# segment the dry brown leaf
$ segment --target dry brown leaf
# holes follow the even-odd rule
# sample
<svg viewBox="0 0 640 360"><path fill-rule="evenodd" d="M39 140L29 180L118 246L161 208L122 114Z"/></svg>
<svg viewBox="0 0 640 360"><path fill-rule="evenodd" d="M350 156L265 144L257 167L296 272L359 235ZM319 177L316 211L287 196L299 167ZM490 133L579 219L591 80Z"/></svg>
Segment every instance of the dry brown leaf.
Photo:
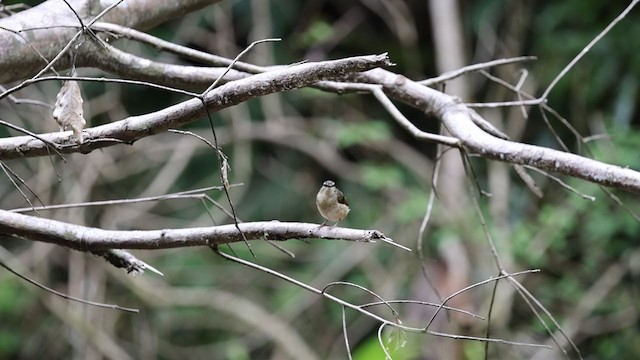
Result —
<svg viewBox="0 0 640 360"><path fill-rule="evenodd" d="M230 186L228 178L228 172L230 169L230 167L228 163L228 159L223 153L222 155L221 175L222 177L223 183L227 191L229 190Z"/></svg>
<svg viewBox="0 0 640 360"><path fill-rule="evenodd" d="M78 143L82 143L83 139L82 131L86 123L86 122L83 116L83 109L82 107L83 101L79 86L76 81L66 81L63 84L57 96L56 102L54 107L53 116L57 123L59 124L61 131L71 129Z"/></svg>

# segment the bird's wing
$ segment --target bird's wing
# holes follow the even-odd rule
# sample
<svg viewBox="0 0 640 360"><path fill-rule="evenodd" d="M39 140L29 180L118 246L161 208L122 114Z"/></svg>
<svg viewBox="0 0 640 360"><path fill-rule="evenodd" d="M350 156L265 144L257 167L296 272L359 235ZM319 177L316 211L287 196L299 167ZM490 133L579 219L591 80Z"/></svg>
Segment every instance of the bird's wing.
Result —
<svg viewBox="0 0 640 360"><path fill-rule="evenodd" d="M348 206L348 203L346 198L342 192L340 190L336 189L337 191L337 199L338 203L344 204Z"/></svg>

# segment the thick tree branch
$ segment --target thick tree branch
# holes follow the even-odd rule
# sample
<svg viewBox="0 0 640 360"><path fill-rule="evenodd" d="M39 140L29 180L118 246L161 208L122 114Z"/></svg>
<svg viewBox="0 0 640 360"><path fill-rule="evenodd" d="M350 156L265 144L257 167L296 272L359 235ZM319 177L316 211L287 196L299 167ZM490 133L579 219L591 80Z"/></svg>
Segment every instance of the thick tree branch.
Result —
<svg viewBox="0 0 640 360"><path fill-rule="evenodd" d="M93 30L102 31L115 36L117 38L123 37L137 41L151 46L159 51L168 52L186 58L194 60L215 66L221 66L225 67L231 64L232 60L224 57L208 53L170 42L140 31L123 26L111 23L97 22L92 27ZM275 66L260 66L240 61L234 63L233 69L249 73L258 73L273 70Z"/></svg>
<svg viewBox="0 0 640 360"><path fill-rule="evenodd" d="M355 57L337 60L302 64L251 76L247 78L228 83L210 91L203 99L211 111L217 111L262 95L305 87L321 80L339 78L355 72L365 71L376 67L392 65L386 54ZM200 99L191 99L156 112L128 118L105 125L87 129L83 133L85 141L81 144L76 144L70 131L57 133L43 134L41 138L55 143L68 145L59 149L63 153L81 152L87 153L100 148L123 142L132 143L139 139L182 126L193 121L204 114L205 110ZM0 160L48 155L46 144L40 140L27 136L0 139Z"/></svg>
<svg viewBox="0 0 640 360"><path fill-rule="evenodd" d="M565 174L599 184L633 192L640 193L640 172L631 169L605 163L571 153L563 152L548 148L505 140L491 135L477 126L472 119L474 114L455 97L443 93L421 85L402 76L382 69L375 69L370 71L353 75L352 78L357 81L382 85L385 92L391 97L399 100L433 115L442 121L452 136L459 139L465 149L480 156L514 164L529 165L548 171Z"/></svg>
<svg viewBox="0 0 640 360"><path fill-rule="evenodd" d="M71 224L64 222L0 210L0 234L12 235L31 240L51 243L82 251L98 252L110 249L162 249L195 246L209 246L244 241L234 224L209 227L141 231L137 230L127 231L107 230ZM240 228L248 240L260 239L264 238L273 241L282 241L292 239L310 239L317 238L331 240L343 240L363 242L373 242L377 240L393 242L377 230L360 230L306 223L269 221L267 222L257 222L239 223Z"/></svg>
<svg viewBox="0 0 640 360"><path fill-rule="evenodd" d="M41 56L50 60L56 56L79 29L78 20L72 11L61 2L52 0L0 20L0 55L0 84L31 77L46 65ZM217 2L220 0L181 0L171 1L141 0L127 0L120 4L100 20L138 29L148 29L168 20ZM87 20L104 10L102 4L107 2L88 0L69 0L70 4L83 20ZM57 69L70 68L71 57L65 56L56 65ZM85 51L81 51L77 60L82 61L84 55L91 55Z"/></svg>
<svg viewBox="0 0 640 360"><path fill-rule="evenodd" d="M181 89L204 90L226 71L225 67L214 67L192 66L170 64L153 61L130 54L111 46L106 47L107 51L96 45L92 45L95 50L82 58L76 65L86 67L94 67L126 79L145 81ZM231 69L223 78L223 82L241 79L251 76L251 74Z"/></svg>

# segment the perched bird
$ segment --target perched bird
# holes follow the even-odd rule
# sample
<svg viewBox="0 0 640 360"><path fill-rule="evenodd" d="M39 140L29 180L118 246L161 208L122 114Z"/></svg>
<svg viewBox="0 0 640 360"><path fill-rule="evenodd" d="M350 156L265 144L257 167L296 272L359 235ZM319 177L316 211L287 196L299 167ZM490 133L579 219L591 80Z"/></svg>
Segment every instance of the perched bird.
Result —
<svg viewBox="0 0 640 360"><path fill-rule="evenodd" d="M327 221L335 222L334 226L346 217L350 210L348 203L343 193L335 186L335 182L328 180L323 183L323 184L316 196L316 204L319 212L325 220L322 225L326 225Z"/></svg>

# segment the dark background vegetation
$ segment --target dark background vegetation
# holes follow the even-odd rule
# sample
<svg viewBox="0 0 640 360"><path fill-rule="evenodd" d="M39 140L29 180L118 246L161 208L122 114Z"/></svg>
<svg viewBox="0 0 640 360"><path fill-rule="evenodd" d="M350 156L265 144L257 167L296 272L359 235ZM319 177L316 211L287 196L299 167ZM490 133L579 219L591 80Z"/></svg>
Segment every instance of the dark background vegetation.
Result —
<svg viewBox="0 0 640 360"><path fill-rule="evenodd" d="M0 358L99 358L96 342L110 345L91 328L95 328L135 358L286 358L290 356L274 338L278 320L322 358L346 358L340 321L340 307L263 273L224 261L202 248L134 252L166 275L163 279L149 273L134 279L91 256L47 245L2 238L3 260L9 251L28 267L32 276L50 287L85 298L142 309L138 316L58 301L5 271L0 273ZM398 242L414 248L428 198L436 145L416 141L398 126L370 95L333 95L310 89L253 100L213 115L218 135L230 160L232 182L245 184L230 191L239 217L245 221L271 220L321 222L314 203L315 193L324 179L334 179L352 203L352 212L342 226L379 229ZM481 202L511 271L540 267L541 273L520 279L570 332L583 355L596 359L639 359L640 222L595 186L571 179L563 179L597 201L588 201L535 174L546 195L539 200L511 173L506 188L494 188L490 179L497 166L479 158L472 160L481 187L506 199L507 209L498 209L490 198ZM386 52L398 66L393 70L416 80L435 76L433 34L425 1L403 1L401 17L392 18L377 1L225 1L151 30L158 37L231 58L253 40L280 36L283 41L257 46L245 59L263 66ZM539 60L490 71L514 84L522 68L528 69L526 91L539 95L568 62L627 5L627 1L514 1L483 0L460 2L468 64L512 56L535 55ZM557 85L548 102L584 136L607 133L609 137L583 144L553 117L550 123L571 150L622 166L640 169L638 119L640 64L640 9L635 9ZM72 164L56 163L63 181L58 183L47 158L11 163L47 203L129 198L186 190L219 183L215 154L197 141L174 134L163 134L134 144L71 157ZM389 299L434 299L415 257L383 245L328 241L290 242L282 245L297 255L293 260L261 241L252 244L259 263L316 286L341 279L363 285ZM443 295L496 274L477 217L470 208L463 225L453 228L441 219L448 209L436 206L431 230L424 240L427 269ZM87 225L117 229L146 229L212 225L203 204L192 199L132 206L52 212L45 216ZM185 98L146 88L88 83L82 85L91 126L157 110ZM521 341L544 342L549 336L522 299L506 296L511 299L499 304L491 336ZM480 112L525 142L560 148L537 108L525 120L518 108ZM479 359L483 353L482 344L411 335L398 358L438 358L438 348L454 348L458 358ZM350 340L355 359L383 358L376 338L377 322L348 312ZM56 124L41 110L2 104L2 118L41 132L56 131ZM467 76L472 102L516 100L512 94L478 74ZM492 287L486 286L469 293L455 305L486 315ZM160 61L190 64L184 60L123 39L115 45ZM442 329L483 337L486 322L454 319ZM3 209L25 206L25 202L5 178L0 193ZM527 357L532 353L504 345L490 346L492 358ZM399 107L420 128L437 132L438 123L410 109ZM405 324L420 325L428 318L428 310L405 306ZM334 293L359 304L374 299L353 289L335 288ZM52 83L39 86L29 94L53 103L57 89ZM639 210L637 195L615 192L631 210ZM205 119L187 128L210 138ZM239 256L250 258L245 246L233 245ZM230 221L210 206L218 223ZM96 71L81 68L80 74L99 75ZM221 193L211 192L212 197L224 204ZM86 171L98 172L88 181Z"/></svg>

